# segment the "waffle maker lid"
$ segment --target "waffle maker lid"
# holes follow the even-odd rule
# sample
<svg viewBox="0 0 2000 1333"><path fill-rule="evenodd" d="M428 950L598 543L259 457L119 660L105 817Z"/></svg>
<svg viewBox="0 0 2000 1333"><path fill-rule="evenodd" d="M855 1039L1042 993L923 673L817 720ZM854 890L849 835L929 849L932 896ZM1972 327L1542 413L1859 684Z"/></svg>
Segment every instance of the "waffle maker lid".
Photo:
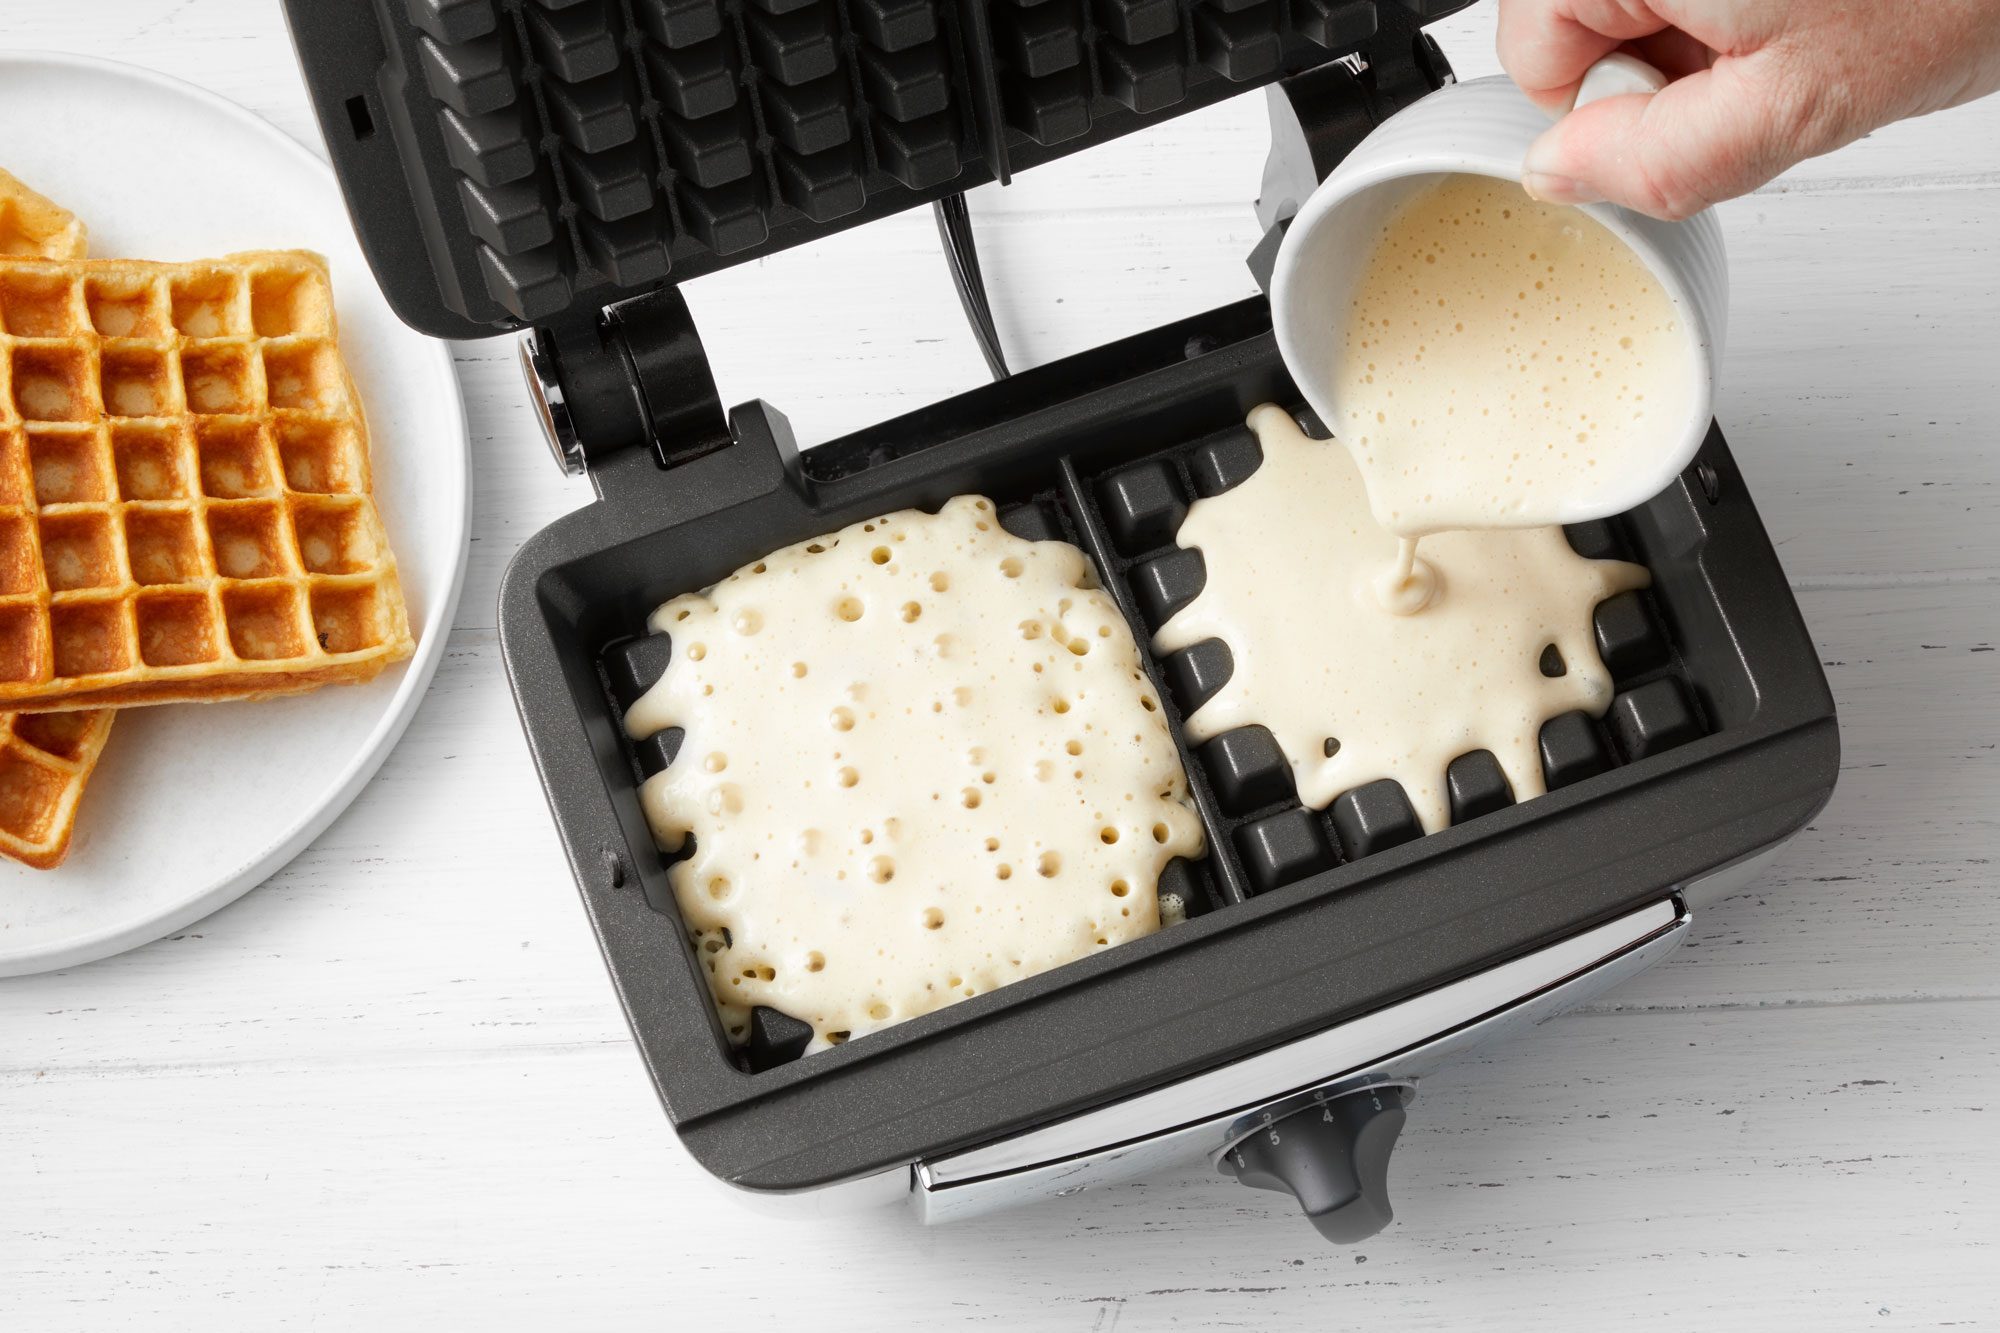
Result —
<svg viewBox="0 0 2000 1333"><path fill-rule="evenodd" d="M1467 6L1467 0L557 0L286 0L285 8L317 114L364 252L387 298L406 323L435 337L470 338L595 317L608 305L978 186L1345 56L1390 109L1429 89L1442 60L1417 25Z"/></svg>

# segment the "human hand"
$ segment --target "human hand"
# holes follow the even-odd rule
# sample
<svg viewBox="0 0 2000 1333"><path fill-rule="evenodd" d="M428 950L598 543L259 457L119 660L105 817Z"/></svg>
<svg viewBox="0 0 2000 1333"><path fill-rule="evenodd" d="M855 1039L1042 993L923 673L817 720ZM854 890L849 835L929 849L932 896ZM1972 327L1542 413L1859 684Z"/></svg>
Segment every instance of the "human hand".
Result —
<svg viewBox="0 0 2000 1333"><path fill-rule="evenodd" d="M1955 106L2000 89L2000 0L1642 0L1499 0L1498 53L1503 66L1528 95L1551 114L1562 115L1588 66L1615 50L1628 50L1672 80L1659 93L1611 96L1563 116L1526 154L1523 184L1532 197L1558 203L1616 202L1660 218L1682 219L1711 204L1751 191L1806 158L1829 152L1895 120Z"/></svg>

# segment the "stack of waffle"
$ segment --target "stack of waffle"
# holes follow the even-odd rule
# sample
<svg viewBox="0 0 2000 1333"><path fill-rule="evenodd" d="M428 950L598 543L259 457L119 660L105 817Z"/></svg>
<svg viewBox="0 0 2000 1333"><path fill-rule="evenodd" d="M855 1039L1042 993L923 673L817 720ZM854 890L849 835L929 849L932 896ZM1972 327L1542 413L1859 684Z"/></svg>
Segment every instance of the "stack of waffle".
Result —
<svg viewBox="0 0 2000 1333"><path fill-rule="evenodd" d="M181 265L83 258L84 228L66 212L0 171L0 711L0 770L0 853L41 868L55 865L67 851L79 798L112 722L108 706L266 698L371 678L414 647L395 564L372 497L365 419L340 357L325 261L305 252L261 252Z"/></svg>

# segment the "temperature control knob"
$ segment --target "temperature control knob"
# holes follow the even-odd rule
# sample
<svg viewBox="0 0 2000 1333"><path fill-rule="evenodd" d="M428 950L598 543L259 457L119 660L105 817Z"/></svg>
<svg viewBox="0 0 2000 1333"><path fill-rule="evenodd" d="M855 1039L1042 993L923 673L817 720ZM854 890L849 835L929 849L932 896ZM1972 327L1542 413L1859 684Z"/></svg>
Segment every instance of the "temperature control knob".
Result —
<svg viewBox="0 0 2000 1333"><path fill-rule="evenodd" d="M1248 1186L1293 1194L1321 1236L1336 1243L1351 1243L1379 1233L1393 1217L1386 1186L1389 1159L1415 1091L1410 1085L1380 1085L1316 1100L1301 1108L1265 1122L1232 1143L1217 1161L1221 1170Z"/></svg>

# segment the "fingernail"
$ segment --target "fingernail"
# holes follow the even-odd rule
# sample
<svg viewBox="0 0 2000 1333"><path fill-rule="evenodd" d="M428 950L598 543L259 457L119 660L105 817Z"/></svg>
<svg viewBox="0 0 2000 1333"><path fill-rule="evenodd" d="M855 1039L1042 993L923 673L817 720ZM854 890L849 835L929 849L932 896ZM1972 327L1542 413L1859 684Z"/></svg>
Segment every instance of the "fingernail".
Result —
<svg viewBox="0 0 2000 1333"><path fill-rule="evenodd" d="M1530 197L1543 202L1570 205L1591 204L1605 202L1605 196L1586 183L1570 177L1544 172L1526 172L1521 179L1522 186Z"/></svg>
<svg viewBox="0 0 2000 1333"><path fill-rule="evenodd" d="M1552 130L1542 134L1530 143L1523 156L1522 171L1524 179L1531 176L1547 176L1568 177L1567 163L1561 147L1562 141L1559 130Z"/></svg>

